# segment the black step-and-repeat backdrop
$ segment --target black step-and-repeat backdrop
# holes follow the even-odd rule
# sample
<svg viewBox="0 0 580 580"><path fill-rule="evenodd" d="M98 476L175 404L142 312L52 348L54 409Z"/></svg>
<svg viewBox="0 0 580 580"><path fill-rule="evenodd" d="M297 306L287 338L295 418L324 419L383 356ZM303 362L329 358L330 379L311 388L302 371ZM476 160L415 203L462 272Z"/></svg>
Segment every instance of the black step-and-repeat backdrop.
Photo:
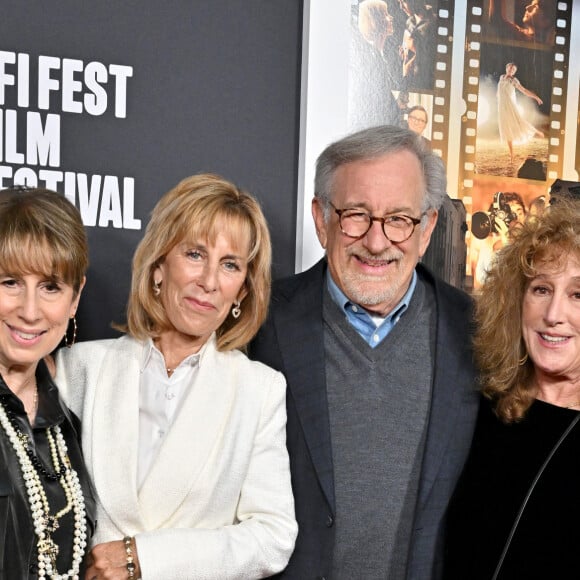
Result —
<svg viewBox="0 0 580 580"><path fill-rule="evenodd" d="M264 208L273 235L276 277L294 272L302 4L301 0L262 0L108 1L92 2L11 0L3 2L0 31L0 187L21 184L52 188L65 194L80 210L89 235L91 262L87 285L78 316L80 340L115 335L110 322L123 320L130 279L130 258L158 198L185 176L200 172L216 172L254 193Z"/></svg>

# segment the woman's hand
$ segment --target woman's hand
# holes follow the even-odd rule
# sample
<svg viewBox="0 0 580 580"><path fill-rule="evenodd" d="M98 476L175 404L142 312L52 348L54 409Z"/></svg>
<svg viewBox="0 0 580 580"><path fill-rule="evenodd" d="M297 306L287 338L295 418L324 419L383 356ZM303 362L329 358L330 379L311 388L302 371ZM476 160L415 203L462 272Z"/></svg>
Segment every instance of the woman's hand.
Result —
<svg viewBox="0 0 580 580"><path fill-rule="evenodd" d="M89 553L87 557L88 568L85 576L85 580L128 580L127 559L127 555L123 541L119 540L96 545ZM134 576L135 580L141 577L136 546L134 540L132 543L132 550L133 560L136 566Z"/></svg>

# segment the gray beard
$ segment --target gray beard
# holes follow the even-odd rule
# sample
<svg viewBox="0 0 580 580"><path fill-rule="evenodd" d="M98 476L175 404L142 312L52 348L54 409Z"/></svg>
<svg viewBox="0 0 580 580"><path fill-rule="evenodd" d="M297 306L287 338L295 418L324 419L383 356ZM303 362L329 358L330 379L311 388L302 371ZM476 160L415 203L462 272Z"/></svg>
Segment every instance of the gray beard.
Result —
<svg viewBox="0 0 580 580"><path fill-rule="evenodd" d="M396 298L397 294L401 292L402 284L403 283L400 270L398 270L393 276L388 279L384 279L384 285L376 285L381 281L375 277L360 275L348 275L343 280L345 287L346 295L357 304L373 306L386 302L391 302ZM376 287L372 289L364 289L360 287L365 284L363 283L373 281Z"/></svg>
<svg viewBox="0 0 580 580"><path fill-rule="evenodd" d="M352 300L360 305L375 306L382 303L388 303L393 301L401 291L403 282L401 268L401 262L404 256L402 252L396 248L392 248L382 253L374 255L360 249L351 251L351 253L358 256L363 259L371 260L387 260L396 259L397 269L389 277L382 280L383 284L380 284L381 279L373 276L363 274L347 273L343 279L345 294ZM361 287L367 282L374 282L374 289L365 290Z"/></svg>

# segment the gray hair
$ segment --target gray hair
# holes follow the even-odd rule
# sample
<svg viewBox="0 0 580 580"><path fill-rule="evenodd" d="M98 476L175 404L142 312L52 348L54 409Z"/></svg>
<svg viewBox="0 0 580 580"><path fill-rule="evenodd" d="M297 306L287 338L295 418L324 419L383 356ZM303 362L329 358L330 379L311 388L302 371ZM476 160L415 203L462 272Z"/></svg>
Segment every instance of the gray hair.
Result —
<svg viewBox="0 0 580 580"><path fill-rule="evenodd" d="M316 162L315 185L314 195L319 200L324 211L325 220L329 219L330 211L331 193L334 183L335 172L341 166L348 163L375 159L384 155L404 150L408 150L417 157L421 165L426 186L422 206L423 213L433 209L439 210L447 195L447 183L445 167L440 157L434 154L421 136L407 129L389 125L383 125L366 129L347 136L331 144L321 153Z"/></svg>

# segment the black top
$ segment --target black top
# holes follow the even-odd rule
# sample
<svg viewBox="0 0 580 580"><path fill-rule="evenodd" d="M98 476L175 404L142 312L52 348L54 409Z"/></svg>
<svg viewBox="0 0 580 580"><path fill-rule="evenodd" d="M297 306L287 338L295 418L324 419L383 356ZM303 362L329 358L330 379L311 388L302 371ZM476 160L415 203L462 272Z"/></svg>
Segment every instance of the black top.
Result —
<svg viewBox="0 0 580 580"><path fill-rule="evenodd" d="M445 580L487 580L491 579L519 509L539 469L560 437L578 412L535 400L522 422L505 424L492 412L490 401L484 400L481 405L471 452L449 507L445 553ZM552 458L538 482L524 511L497 580L517 580L580 578L580 559L578 555L578 526L580 522L580 421L572 430Z"/></svg>
<svg viewBox="0 0 580 580"><path fill-rule="evenodd" d="M37 369L36 376L38 388L38 407L35 424L31 426L21 401L11 392L0 375L0 400L7 413L15 422L18 429L29 437L33 444L35 455L49 472L54 473L46 432L48 428L59 424L68 449L68 456L80 479L84 492L87 514L87 541L91 538L94 522L94 501L83 462L79 441L80 432L78 419L62 404L57 390L42 360ZM0 513L2 524L0 531L0 578L4 572L7 578L36 578L36 537L34 533L32 518L19 462L4 429L0 426ZM72 510L59 520L59 526L51 536L59 547L57 569L61 574L68 572L72 562L72 543L74 527L74 518ZM58 481L51 481L41 475L41 479L50 507L51 514L55 514L68 503L62 487Z"/></svg>

